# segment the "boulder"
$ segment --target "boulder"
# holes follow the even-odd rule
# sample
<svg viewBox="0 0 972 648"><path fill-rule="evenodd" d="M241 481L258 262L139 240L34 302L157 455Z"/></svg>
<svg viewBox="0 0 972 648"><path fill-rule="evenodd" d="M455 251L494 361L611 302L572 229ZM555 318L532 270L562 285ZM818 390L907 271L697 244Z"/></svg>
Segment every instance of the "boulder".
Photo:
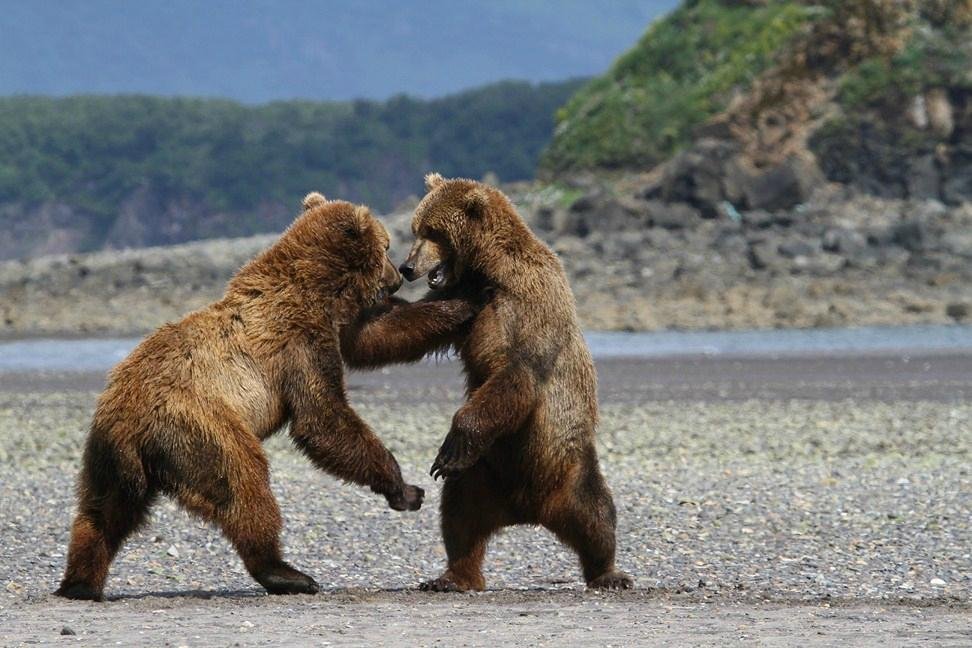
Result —
<svg viewBox="0 0 972 648"><path fill-rule="evenodd" d="M941 194L941 180L940 173L933 154L925 154L910 161L908 177L905 179L908 197L914 199L938 199Z"/></svg>
<svg viewBox="0 0 972 648"><path fill-rule="evenodd" d="M656 200L647 201L645 209L647 217L647 224L653 227L658 227L670 230L674 230L694 227L702 217L699 211L686 203L668 203Z"/></svg>
<svg viewBox="0 0 972 648"><path fill-rule="evenodd" d="M778 253L785 258L792 259L799 257L809 257L814 256L820 251L818 246L815 242L799 239L784 242L778 245Z"/></svg>
<svg viewBox="0 0 972 648"><path fill-rule="evenodd" d="M916 252L924 250L929 239L928 229L924 222L916 219L908 219L891 227L890 233L890 239L892 243L911 252Z"/></svg>
<svg viewBox="0 0 972 648"><path fill-rule="evenodd" d="M828 229L824 233L821 241L823 250L846 257L855 257L861 254L867 247L867 240L861 233L855 230L837 227Z"/></svg>

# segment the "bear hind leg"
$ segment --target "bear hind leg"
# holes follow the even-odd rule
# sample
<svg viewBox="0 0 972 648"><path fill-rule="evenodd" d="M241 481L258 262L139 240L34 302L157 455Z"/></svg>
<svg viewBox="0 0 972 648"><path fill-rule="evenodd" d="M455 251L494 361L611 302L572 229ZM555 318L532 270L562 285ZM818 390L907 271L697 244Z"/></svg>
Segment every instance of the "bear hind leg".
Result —
<svg viewBox="0 0 972 648"><path fill-rule="evenodd" d="M78 513L73 523L65 573L56 595L72 599L101 601L110 565L125 539L144 522L152 500L151 496L132 497L120 492L114 492L102 497L83 494Z"/></svg>
<svg viewBox="0 0 972 648"><path fill-rule="evenodd" d="M586 584L593 589L628 589L634 586L631 576L615 567L615 543L616 511L611 494L597 466L596 458L584 468L585 478L578 483L566 486L570 491L562 497L555 499L558 503L548 511L544 525L552 531L578 554Z"/></svg>
<svg viewBox="0 0 972 648"><path fill-rule="evenodd" d="M218 525L233 545L251 576L271 594L317 593L320 587L311 577L297 570L283 560L279 538L283 526L278 506L270 488L268 462L256 439L249 439L242 435L227 436L223 438L245 439L241 446L203 455L209 463L192 471L194 478L185 480L176 492L177 499L189 511Z"/></svg>
<svg viewBox="0 0 972 648"><path fill-rule="evenodd" d="M79 502L77 515L73 521L65 573L55 595L73 599L101 601L110 565L125 540L145 521L156 492L148 488L140 460L125 447L111 442L108 435L96 430L89 439L83 458L83 467L79 481Z"/></svg>
<svg viewBox="0 0 972 648"><path fill-rule="evenodd" d="M447 569L438 577L422 583L419 588L425 591L458 592L470 590L481 591L486 587L482 567L489 538L499 529L513 522L500 494L489 487L490 481L481 466L477 465L454 476L447 477L443 488L440 511L442 532L448 559Z"/></svg>

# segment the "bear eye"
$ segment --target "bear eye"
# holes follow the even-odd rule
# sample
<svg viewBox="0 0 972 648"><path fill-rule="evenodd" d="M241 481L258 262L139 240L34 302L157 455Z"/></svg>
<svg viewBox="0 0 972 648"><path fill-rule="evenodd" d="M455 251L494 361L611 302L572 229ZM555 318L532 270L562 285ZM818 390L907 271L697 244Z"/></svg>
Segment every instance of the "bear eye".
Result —
<svg viewBox="0 0 972 648"><path fill-rule="evenodd" d="M342 229L344 234L347 238L355 238L359 235L359 231L354 225L350 224L345 224Z"/></svg>

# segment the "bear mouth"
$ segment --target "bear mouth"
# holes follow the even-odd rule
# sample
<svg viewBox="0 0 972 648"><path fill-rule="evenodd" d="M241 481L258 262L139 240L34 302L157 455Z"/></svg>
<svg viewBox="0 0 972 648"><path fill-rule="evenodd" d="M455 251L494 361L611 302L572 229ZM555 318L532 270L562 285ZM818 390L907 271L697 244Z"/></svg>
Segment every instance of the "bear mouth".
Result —
<svg viewBox="0 0 972 648"><path fill-rule="evenodd" d="M447 268L445 262L441 262L429 271L427 280L429 288L433 290L438 290L445 286L446 282Z"/></svg>

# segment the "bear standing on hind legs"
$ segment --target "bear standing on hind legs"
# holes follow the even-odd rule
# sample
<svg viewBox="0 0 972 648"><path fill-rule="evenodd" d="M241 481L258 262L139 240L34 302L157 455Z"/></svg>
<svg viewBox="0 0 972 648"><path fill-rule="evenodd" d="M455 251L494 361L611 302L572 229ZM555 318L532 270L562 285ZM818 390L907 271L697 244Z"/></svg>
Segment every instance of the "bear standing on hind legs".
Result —
<svg viewBox="0 0 972 648"><path fill-rule="evenodd" d="M286 423L297 446L322 470L383 495L394 510L417 510L423 502L423 489L405 483L395 458L350 407L345 394L343 365L339 345L340 331L358 318L361 310L395 291L402 281L387 256L388 234L365 207L329 200L315 193L304 199L305 211L274 245L236 273L221 300L153 333L111 372L109 383L99 400L84 453L78 485L78 512L73 524L66 571L57 594L70 598L100 600L111 561L127 537L145 521L149 508L160 493L172 496L187 510L218 525L237 550L251 576L272 594L313 593L319 589L315 581L283 561L280 545L281 515L270 489L268 463L260 443ZM473 314L466 302L427 303L415 312L437 323L423 329L433 343L442 328L459 325Z"/></svg>
<svg viewBox="0 0 972 648"><path fill-rule="evenodd" d="M432 475L445 477L441 505L441 526L449 562L444 574L421 585L423 589L438 591L482 590L485 586L482 567L488 540L498 529L515 524L541 524L552 531L578 554L586 583L593 588L631 588L632 578L615 567L615 509L610 491L600 471L595 446L597 411L595 368L578 324L573 296L557 256L528 229L504 194L492 187L465 179L446 180L434 173L426 178L428 192L417 208L411 225L416 241L401 271L409 281L427 275L431 291L424 301L400 305L346 328L343 344L351 356L364 348L366 364L415 360L424 353L452 345L463 360L469 399L457 412L432 468ZM409 320L419 333L433 324L419 309L433 300L486 302L471 323L452 337L409 336L398 331L394 323Z"/></svg>

